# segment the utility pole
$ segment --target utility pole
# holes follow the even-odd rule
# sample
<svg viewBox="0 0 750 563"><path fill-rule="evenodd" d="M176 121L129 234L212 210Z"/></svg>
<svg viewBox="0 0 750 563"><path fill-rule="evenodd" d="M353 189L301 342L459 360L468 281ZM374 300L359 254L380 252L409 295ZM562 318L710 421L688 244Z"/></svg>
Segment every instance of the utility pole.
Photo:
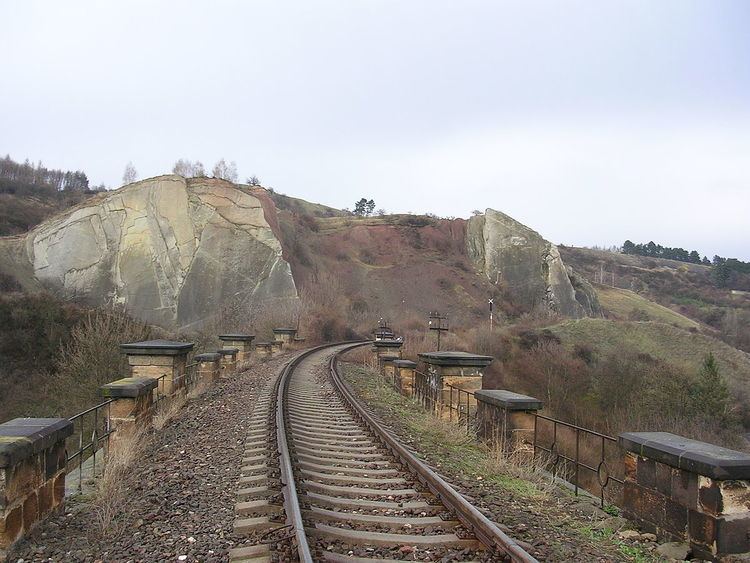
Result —
<svg viewBox="0 0 750 563"><path fill-rule="evenodd" d="M490 298L488 299L489 311L489 318L490 332L492 332L493 328L493 314L494 302L494 298Z"/></svg>
<svg viewBox="0 0 750 563"><path fill-rule="evenodd" d="M429 330L436 331L437 335L437 350L440 351L440 347L441 333L449 331L448 322L448 315L442 315L437 311L435 312L429 312Z"/></svg>

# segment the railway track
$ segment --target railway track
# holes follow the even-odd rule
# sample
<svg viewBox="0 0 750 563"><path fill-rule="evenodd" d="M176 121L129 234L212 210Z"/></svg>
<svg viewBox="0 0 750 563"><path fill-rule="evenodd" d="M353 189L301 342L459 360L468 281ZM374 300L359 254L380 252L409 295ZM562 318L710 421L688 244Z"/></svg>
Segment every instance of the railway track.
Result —
<svg viewBox="0 0 750 563"><path fill-rule="evenodd" d="M338 355L363 343L346 343L315 348L296 356L262 392L253 410L253 426L248 433L237 507L236 535L245 536L245 544L229 553L232 562L291 561L367 562L374 561L536 561L408 450L362 408L337 372Z"/></svg>

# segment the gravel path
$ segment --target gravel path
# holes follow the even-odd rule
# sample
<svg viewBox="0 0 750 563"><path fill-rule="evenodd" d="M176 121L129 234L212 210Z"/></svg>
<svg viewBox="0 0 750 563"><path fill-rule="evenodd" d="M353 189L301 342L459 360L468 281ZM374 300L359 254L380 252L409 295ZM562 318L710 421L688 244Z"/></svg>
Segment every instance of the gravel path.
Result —
<svg viewBox="0 0 750 563"><path fill-rule="evenodd" d="M256 366L229 379L222 379L201 396L188 402L178 416L159 432L153 432L145 446L145 454L135 463L126 479L127 500L117 507L116 520L102 533L96 508L89 502L69 501L66 512L43 523L9 555L8 562L54 562L226 561L228 550L234 546L231 535L235 516L234 507L247 426L256 395L264 382L291 357L286 354Z"/></svg>

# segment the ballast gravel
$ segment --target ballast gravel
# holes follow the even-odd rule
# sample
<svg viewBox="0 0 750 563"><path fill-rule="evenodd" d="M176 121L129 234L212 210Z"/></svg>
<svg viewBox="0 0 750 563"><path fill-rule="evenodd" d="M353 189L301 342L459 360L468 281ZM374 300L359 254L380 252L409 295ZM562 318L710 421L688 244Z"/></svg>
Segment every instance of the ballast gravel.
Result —
<svg viewBox="0 0 750 563"><path fill-rule="evenodd" d="M235 516L234 508L246 433L255 398L265 382L276 373L291 356L286 355L254 365L228 378L218 380L200 396L189 400L178 415L161 430L148 435L142 456L134 463L125 479L127 498L119 505L113 522L103 531L95 504L89 499L69 499L66 511L41 523L9 553L7 561L16 562L137 562L176 561L199 562L226 561L228 552L235 544L232 533Z"/></svg>

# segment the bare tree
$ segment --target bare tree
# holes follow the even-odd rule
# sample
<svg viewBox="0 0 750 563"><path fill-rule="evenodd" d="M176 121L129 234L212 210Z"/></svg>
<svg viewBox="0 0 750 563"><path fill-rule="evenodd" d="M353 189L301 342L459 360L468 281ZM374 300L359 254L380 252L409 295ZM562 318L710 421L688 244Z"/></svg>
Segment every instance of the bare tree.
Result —
<svg viewBox="0 0 750 563"><path fill-rule="evenodd" d="M193 171L193 167L192 163L188 160L183 159L179 159L174 165L172 171L173 173L184 177L188 177L192 176Z"/></svg>
<svg viewBox="0 0 750 563"><path fill-rule="evenodd" d="M236 183L238 176L237 171L236 162L232 161L228 163L222 158L215 165L212 172L213 177L220 178Z"/></svg>
<svg viewBox="0 0 750 563"><path fill-rule="evenodd" d="M129 161L126 166L124 171L122 180L124 185L126 185L135 182L137 178L137 172L132 162L133 161Z"/></svg>
<svg viewBox="0 0 750 563"><path fill-rule="evenodd" d="M199 161L192 162L187 159L180 159L173 165L173 173L180 175L186 178L205 176L205 170L203 164Z"/></svg>
<svg viewBox="0 0 750 563"><path fill-rule="evenodd" d="M246 183L253 186L258 186L262 185L260 179L255 175L253 175L248 178L247 177Z"/></svg>

